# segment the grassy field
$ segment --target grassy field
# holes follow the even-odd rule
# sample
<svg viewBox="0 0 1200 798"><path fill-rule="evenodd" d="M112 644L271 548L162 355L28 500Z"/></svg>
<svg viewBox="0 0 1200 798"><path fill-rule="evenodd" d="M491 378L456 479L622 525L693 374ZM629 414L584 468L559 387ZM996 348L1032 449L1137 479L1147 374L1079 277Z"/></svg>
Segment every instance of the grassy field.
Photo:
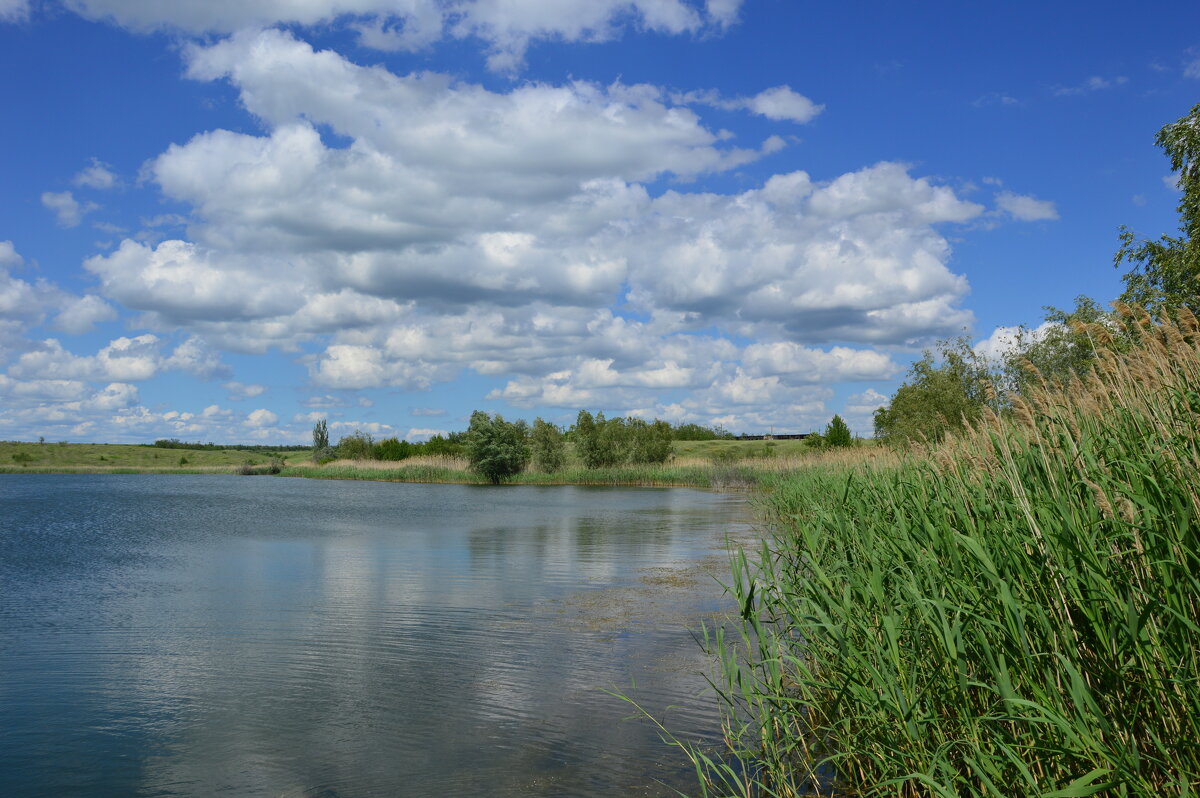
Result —
<svg viewBox="0 0 1200 798"><path fill-rule="evenodd" d="M1011 418L989 417L968 436L884 469L815 468L769 477L765 502L778 534L757 553L735 557L732 587L743 613L734 627L709 629L708 640L722 674L714 680L726 709L728 755L717 757L685 747L705 779L706 794L748 796L846 795L851 796L1196 796L1200 790L1200 421L1200 329L1191 322L1145 333L1141 347L1126 357L1104 355L1093 378L1066 387L1040 391L1015 402Z"/></svg>
<svg viewBox="0 0 1200 798"><path fill-rule="evenodd" d="M273 454L239 450L185 450L120 444L60 443L33 443L0 441L0 473L32 472L37 473L100 473L119 471L123 473L164 471L194 473L213 471L226 473L243 464L260 465L268 463ZM284 452L279 455L289 461L306 460L308 452Z"/></svg>

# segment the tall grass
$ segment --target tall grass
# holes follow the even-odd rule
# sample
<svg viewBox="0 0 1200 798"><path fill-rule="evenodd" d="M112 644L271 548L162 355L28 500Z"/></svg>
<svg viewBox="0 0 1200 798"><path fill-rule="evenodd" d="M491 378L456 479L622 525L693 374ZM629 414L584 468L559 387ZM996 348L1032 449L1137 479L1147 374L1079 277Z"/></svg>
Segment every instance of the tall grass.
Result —
<svg viewBox="0 0 1200 798"><path fill-rule="evenodd" d="M1200 332L1186 312L1179 325L1140 323L1140 344L1128 355L1103 354L1093 375L1068 386L1047 386L1014 403L1013 419L988 418L969 434L932 453L886 469L810 469L777 478L764 505L779 533L754 556L736 555L731 587L743 611L737 625L705 631L721 669L714 683L723 702L731 757L718 759L688 748L708 794L949 796L1197 795L1200 785Z"/></svg>

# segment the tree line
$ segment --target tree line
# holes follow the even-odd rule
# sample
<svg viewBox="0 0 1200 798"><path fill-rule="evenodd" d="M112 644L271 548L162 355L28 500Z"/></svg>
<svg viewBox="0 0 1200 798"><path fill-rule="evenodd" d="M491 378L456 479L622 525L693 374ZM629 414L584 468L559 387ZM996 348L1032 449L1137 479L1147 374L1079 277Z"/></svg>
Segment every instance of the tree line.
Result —
<svg viewBox="0 0 1200 798"><path fill-rule="evenodd" d="M470 461L472 469L494 482L504 481L530 465L539 471L554 472L562 469L567 461L567 444L571 443L583 468L594 469L629 464L661 464L670 459L673 441L731 440L735 436L720 427L707 427L693 423L675 426L658 419L650 421L635 417L605 417L604 413L580 410L574 425L565 429L537 417L531 426L523 420L507 421L500 415L474 411L467 431L435 436L420 444L392 437L377 441L369 434L358 430L340 439L336 446L331 446L327 421L321 418L313 427L313 461L322 462L337 459L400 461L422 455L464 456Z"/></svg>

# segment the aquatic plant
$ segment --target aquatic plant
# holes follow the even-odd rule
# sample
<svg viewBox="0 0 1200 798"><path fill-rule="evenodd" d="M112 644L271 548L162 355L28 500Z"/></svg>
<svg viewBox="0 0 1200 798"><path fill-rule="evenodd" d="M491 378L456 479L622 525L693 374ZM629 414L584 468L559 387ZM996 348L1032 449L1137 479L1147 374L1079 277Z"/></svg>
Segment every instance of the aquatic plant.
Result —
<svg viewBox="0 0 1200 798"><path fill-rule="evenodd" d="M1185 309L1177 326L1126 313L1137 347L1126 354L1103 350L1091 375L1065 384L1044 383L1014 401L1011 418L986 412L965 434L886 469L808 469L771 478L763 506L778 534L753 555L736 554L730 588L741 610L737 623L705 630L720 671L713 682L726 711L727 757L686 747L709 795L798 795L978 796L1196 795L1200 781L1200 535L1200 329Z"/></svg>

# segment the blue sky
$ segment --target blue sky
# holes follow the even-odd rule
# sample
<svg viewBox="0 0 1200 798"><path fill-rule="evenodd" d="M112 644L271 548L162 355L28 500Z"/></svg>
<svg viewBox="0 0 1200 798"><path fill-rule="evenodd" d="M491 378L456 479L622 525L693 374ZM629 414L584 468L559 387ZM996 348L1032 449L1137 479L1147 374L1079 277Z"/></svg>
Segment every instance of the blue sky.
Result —
<svg viewBox="0 0 1200 798"><path fill-rule="evenodd" d="M415 439L463 427L472 409L570 424L579 408L720 425L736 432L809 431L841 412L861 434L924 346L964 332L991 352L1010 326L1039 324L1043 305L1069 306L1080 293L1108 302L1121 291L1111 260L1121 223L1151 237L1175 230L1178 195L1153 134L1200 101L1200 8L1194 3L816 3L780 0L0 0L0 417L0 439L138 442L163 437L225 442L304 442L316 417L328 417L335 438L354 429Z"/></svg>

